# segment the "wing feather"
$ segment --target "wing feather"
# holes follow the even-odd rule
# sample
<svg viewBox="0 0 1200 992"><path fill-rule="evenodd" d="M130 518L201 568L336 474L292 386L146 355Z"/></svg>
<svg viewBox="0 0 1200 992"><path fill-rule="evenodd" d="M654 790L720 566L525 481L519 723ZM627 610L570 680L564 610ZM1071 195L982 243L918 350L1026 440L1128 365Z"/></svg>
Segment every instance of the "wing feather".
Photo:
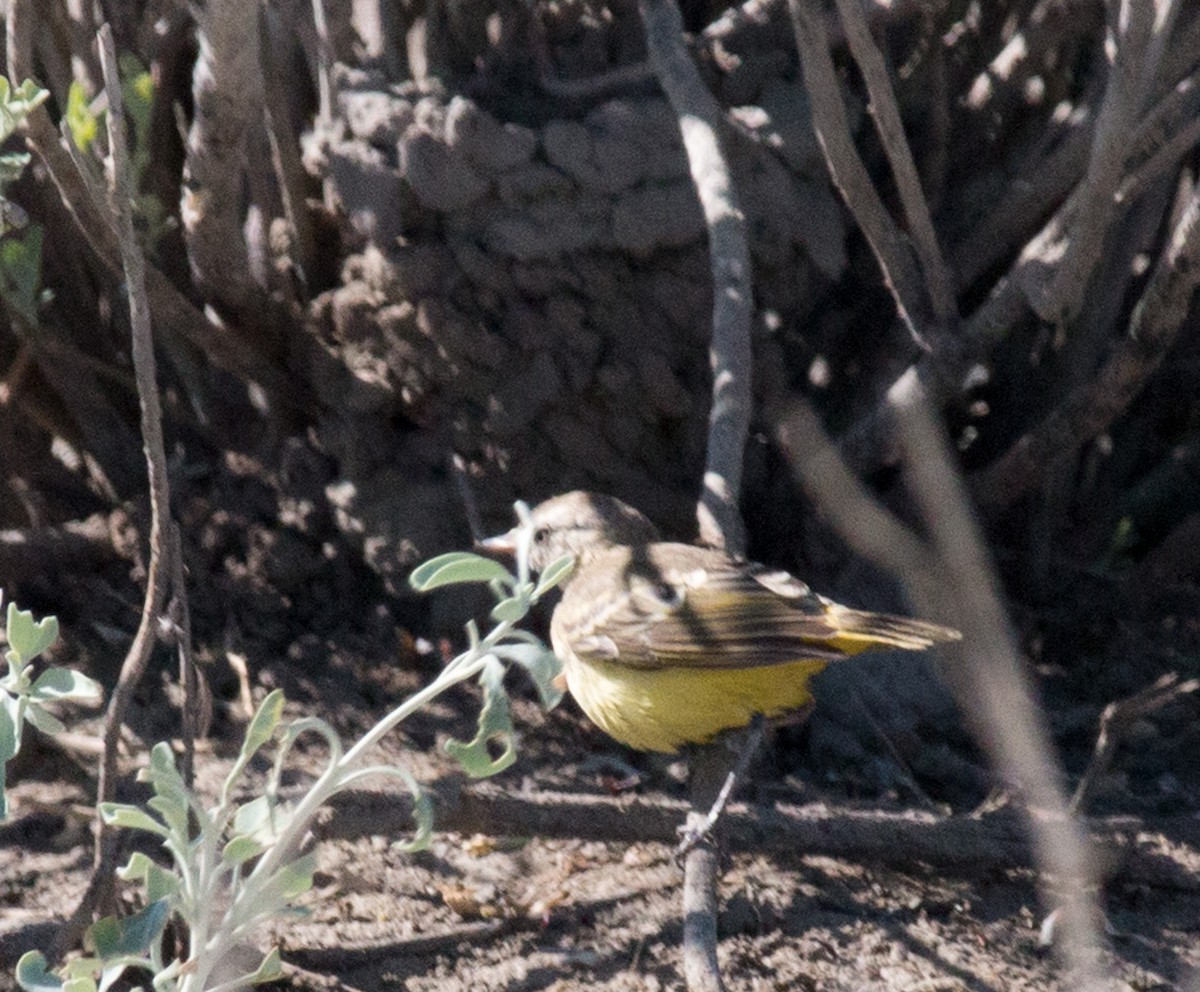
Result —
<svg viewBox="0 0 1200 992"><path fill-rule="evenodd" d="M658 544L636 549L616 548L599 557L571 582L553 620L557 635L584 661L614 661L633 667L750 668L804 660L837 659L851 653L835 642L844 632L833 618L827 603L790 575L734 561L722 553L688 546Z"/></svg>

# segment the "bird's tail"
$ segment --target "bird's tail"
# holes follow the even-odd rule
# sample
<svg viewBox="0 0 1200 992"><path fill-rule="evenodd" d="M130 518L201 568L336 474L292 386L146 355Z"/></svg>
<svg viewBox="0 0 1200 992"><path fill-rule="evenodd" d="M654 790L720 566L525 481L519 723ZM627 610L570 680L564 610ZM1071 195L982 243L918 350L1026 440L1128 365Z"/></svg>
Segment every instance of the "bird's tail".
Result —
<svg viewBox="0 0 1200 992"><path fill-rule="evenodd" d="M908 618L834 606L829 617L838 630L834 642L839 649L851 654L878 648L892 648L906 650L923 650L937 643L961 640L962 634L957 630L936 624Z"/></svg>

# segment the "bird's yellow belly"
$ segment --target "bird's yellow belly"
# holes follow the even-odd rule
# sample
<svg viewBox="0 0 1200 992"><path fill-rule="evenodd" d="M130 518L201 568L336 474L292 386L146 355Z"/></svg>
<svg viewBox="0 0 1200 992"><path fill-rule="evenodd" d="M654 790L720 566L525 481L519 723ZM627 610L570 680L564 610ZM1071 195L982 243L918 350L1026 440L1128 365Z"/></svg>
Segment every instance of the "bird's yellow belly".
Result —
<svg viewBox="0 0 1200 992"><path fill-rule="evenodd" d="M673 753L684 744L706 742L722 731L747 725L757 713L770 718L802 707L812 699L808 680L828 664L827 660L803 660L780 665L738 669L694 668L637 669L606 662L571 663L566 666L567 685L587 716L611 737L638 750Z"/></svg>

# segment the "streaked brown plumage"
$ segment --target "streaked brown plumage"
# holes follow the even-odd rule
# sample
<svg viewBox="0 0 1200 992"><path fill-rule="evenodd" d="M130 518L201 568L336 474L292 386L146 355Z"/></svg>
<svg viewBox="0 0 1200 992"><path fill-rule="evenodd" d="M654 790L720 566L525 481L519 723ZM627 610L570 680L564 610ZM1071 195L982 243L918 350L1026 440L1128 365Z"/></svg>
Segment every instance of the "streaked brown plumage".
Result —
<svg viewBox="0 0 1200 992"><path fill-rule="evenodd" d="M672 752L685 743L705 742L723 730L746 725L759 713L769 717L804 707L811 699L808 680L830 662L878 647L917 650L960 637L956 631L930 623L844 607L816 594L790 574L735 559L723 552L659 540L655 527L638 511L611 497L573 491L546 501L533 509L531 567L538 572L565 554L575 555L576 565L553 616L550 635L571 691L587 715L614 738L637 749ZM513 542L514 532L491 545Z"/></svg>

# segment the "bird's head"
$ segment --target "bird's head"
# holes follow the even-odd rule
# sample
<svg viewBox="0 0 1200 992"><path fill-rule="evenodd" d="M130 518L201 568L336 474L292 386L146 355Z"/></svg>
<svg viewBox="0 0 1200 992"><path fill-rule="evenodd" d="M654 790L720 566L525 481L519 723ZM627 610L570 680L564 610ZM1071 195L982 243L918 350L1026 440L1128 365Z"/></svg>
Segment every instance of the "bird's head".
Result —
<svg viewBox="0 0 1200 992"><path fill-rule="evenodd" d="M533 530L529 563L533 572L539 572L564 555L572 554L578 563L599 552L615 546L637 546L658 540L658 530L642 513L614 497L581 491L573 491L539 503L531 512L530 525ZM482 549L500 553L515 553L521 530L519 526L504 534L478 542Z"/></svg>

